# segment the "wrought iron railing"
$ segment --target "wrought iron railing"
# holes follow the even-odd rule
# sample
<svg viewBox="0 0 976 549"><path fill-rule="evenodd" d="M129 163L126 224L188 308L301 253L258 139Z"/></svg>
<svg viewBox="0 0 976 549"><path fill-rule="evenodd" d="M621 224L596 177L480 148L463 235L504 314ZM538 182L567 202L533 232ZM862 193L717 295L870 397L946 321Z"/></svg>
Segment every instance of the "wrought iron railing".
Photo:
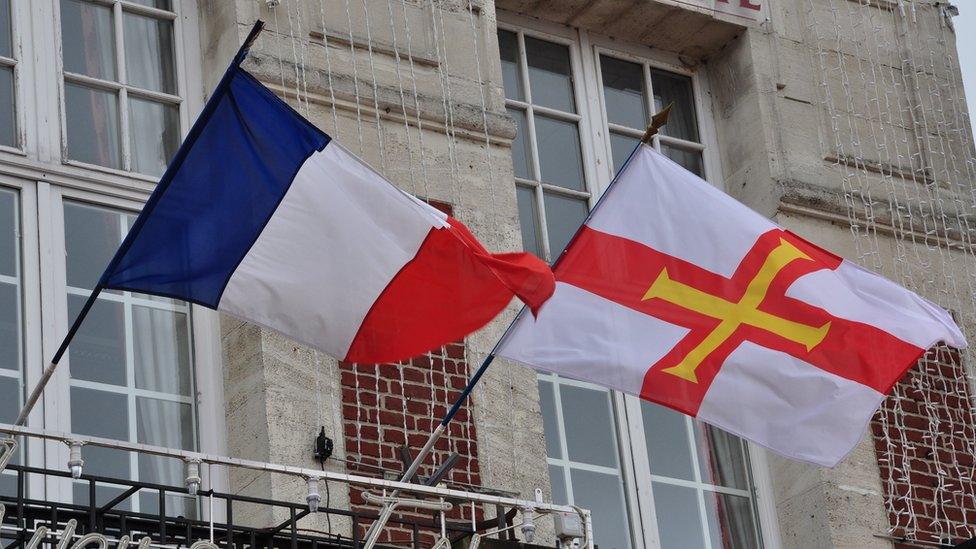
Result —
<svg viewBox="0 0 976 549"><path fill-rule="evenodd" d="M299 525L299 521L311 513L306 504L203 490L197 494L204 506L219 509L222 516L218 522L175 515L167 512L168 496L188 494L187 488L83 474L79 479L73 479L70 472L10 464L7 469L16 480L14 493L0 493L0 502L6 509L0 528L0 536L8 549L24 549L42 526L48 530L42 545L54 547L63 536L66 525L74 520L73 537L77 540L90 533L102 534L113 547L126 535L135 546L143 537L148 537L153 547L189 547L200 541L207 541L220 548L336 549L360 547L361 526L369 524L379 516L375 513L323 507L316 512L333 517L345 517L351 524L352 538L321 531L310 532ZM87 484L88 504L32 499L27 489L28 477L35 482L46 479L61 478L67 482ZM275 525L260 527L236 522L234 510L245 504L263 506L271 510L283 509L287 519ZM413 531L413 543L398 543L397 547L412 546L419 549L422 530L441 529L438 521L398 517L391 518L390 523ZM155 495L159 506L154 512L131 511L124 508L131 498L148 493ZM123 489L119 495L104 503L98 501L98 488L105 485ZM451 539L462 538L474 532L458 523L450 523L448 528Z"/></svg>
<svg viewBox="0 0 976 549"><path fill-rule="evenodd" d="M492 540L513 542L516 529L530 544L534 536L536 518L553 518L559 547L592 549L592 516L588 510L544 501L540 489L532 501L483 490L472 491L239 459L155 446L0 424L0 537L5 538L4 547L35 549L41 547L121 549L137 544L139 549L187 547L193 549L310 548L360 548L381 541L376 547L418 548L425 545L445 549L468 537L472 548ZM181 487L85 474L83 447L98 447L182 460L186 468L185 482ZM306 501L282 501L201 489L200 465L246 470L263 474L282 474L307 483ZM69 447L69 457L64 470L10 464L18 445L10 435L63 443ZM337 483L356 493L366 504L404 510L377 522L381 514L368 507L334 508L322 506L319 488L320 483ZM175 509L169 504L174 498L199 502L207 509L202 518ZM277 517L278 522L255 525L253 513L237 513L242 506L266 506L264 517ZM325 523L341 522L340 531L307 528L312 514L329 519ZM451 520L448 513L458 506L471 506L471 517L464 521ZM495 518L476 520L476 509L495 509ZM86 488L88 503L80 503L85 494L58 489L61 485ZM389 526L412 534L409 539L384 533ZM369 540L360 539L368 526L375 524ZM108 496L102 490L109 485L115 492ZM71 492L73 501L56 495ZM16 480L12 488L6 482L12 475ZM47 499L38 499L38 494L55 494ZM139 505L129 505L138 497Z"/></svg>

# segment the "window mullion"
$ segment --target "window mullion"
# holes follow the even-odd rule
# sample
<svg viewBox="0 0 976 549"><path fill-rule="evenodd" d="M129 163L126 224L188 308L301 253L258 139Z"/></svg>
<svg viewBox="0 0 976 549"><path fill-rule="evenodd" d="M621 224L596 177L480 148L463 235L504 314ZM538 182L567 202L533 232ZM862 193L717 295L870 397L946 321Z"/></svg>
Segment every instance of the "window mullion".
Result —
<svg viewBox="0 0 976 549"><path fill-rule="evenodd" d="M544 199L544 193L541 183L534 186L536 213L539 221L540 241L542 245L542 253L547 262L552 263L555 259L553 256L550 245Z"/></svg>
<svg viewBox="0 0 976 549"><path fill-rule="evenodd" d="M126 68L124 33L124 13L121 2L117 2L113 5L114 21L114 29L117 70L118 80L122 85L119 91L119 109L120 141L122 156L122 169L126 171L132 171L131 155L129 133L130 132L127 83L128 79Z"/></svg>
<svg viewBox="0 0 976 549"><path fill-rule="evenodd" d="M518 63L520 77L522 81L524 97L524 101L528 104L532 104L531 86L529 80L526 46L525 45L524 33L520 31L516 32L518 47L518 52L519 56Z"/></svg>
<svg viewBox="0 0 976 549"><path fill-rule="evenodd" d="M133 390L136 386L134 337L133 306L131 300L131 293L127 291L122 293L123 299L123 314L125 346L126 375L128 426L128 433L129 441L138 442L138 435L136 395ZM139 455L134 452L129 452L130 478L134 480L139 480ZM125 214L119 214L120 241L126 237L128 225ZM132 500L132 507L134 511L139 511L140 498L135 496Z"/></svg>
<svg viewBox="0 0 976 549"><path fill-rule="evenodd" d="M699 509L703 537L705 544L705 549L711 549L712 545L711 535L708 525L708 516L706 508L705 495L705 491L702 484L700 465L698 455L698 442L695 435L695 420L690 417L685 417L692 467L692 471L693 479L696 485L695 491Z"/></svg>
<svg viewBox="0 0 976 549"><path fill-rule="evenodd" d="M558 376L553 376L552 381L557 429L560 434L560 451L564 462L566 466L560 465L561 472L564 476L564 483L566 490L567 504L575 504L575 497L572 484L571 467L567 464L571 463L568 452L567 433L565 426L562 404L562 399L561 388Z"/></svg>

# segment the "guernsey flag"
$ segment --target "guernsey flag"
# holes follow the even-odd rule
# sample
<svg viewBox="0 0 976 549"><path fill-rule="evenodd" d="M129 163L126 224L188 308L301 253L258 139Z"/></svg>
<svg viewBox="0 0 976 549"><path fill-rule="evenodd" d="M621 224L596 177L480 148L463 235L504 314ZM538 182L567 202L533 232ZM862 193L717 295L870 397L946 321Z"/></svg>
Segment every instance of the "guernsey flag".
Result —
<svg viewBox="0 0 976 549"><path fill-rule="evenodd" d="M399 361L454 341L485 325L517 296L536 309L553 293L554 281L547 264L526 253L491 254L459 222L400 190L292 109L239 66L246 52L242 50L223 78L99 283L101 288L128 290L182 299L259 324L347 361L371 363Z"/></svg>
<svg viewBox="0 0 976 549"><path fill-rule="evenodd" d="M644 144L633 155L556 266L556 292L535 318L521 316L496 354L533 367L617 389L672 408L746 438L786 456L827 466L836 465L858 442L869 419L897 380L932 346L940 341L965 348L965 338L946 311L909 291L824 250L780 228Z"/></svg>

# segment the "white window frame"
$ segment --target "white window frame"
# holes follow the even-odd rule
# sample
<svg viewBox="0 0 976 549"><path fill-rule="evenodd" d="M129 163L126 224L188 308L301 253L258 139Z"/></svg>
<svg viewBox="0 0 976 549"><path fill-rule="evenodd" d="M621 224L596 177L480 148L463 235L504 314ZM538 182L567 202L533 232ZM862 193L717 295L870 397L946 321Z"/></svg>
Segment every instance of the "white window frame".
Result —
<svg viewBox="0 0 976 549"><path fill-rule="evenodd" d="M588 210L594 206L598 196L596 160L593 154L593 148L587 141L592 133L582 83L577 81L576 75L584 74L581 55L578 42L564 34L555 34L532 28L509 24L499 20L497 28L516 33L518 41L519 68L523 86L524 101L505 99L505 106L525 112L527 139L531 140L529 164L532 179L515 177L517 185L534 189L536 213L539 222L540 242L544 259L554 260L548 239L544 196L544 191L565 196L586 200ZM573 76L573 90L577 113L570 113L551 108L532 104L524 39L526 35L566 46L569 52L571 69ZM542 182L541 171L535 137L535 123L534 116L536 112L549 117L577 124L580 137L580 150L582 165L584 191L576 190L549 183Z"/></svg>
<svg viewBox="0 0 976 549"><path fill-rule="evenodd" d="M652 145L660 151L661 142L701 151L706 181L724 190L717 135L710 101L709 84L705 71L688 69L676 56L634 44L628 44L586 31L499 10L497 28L559 43L569 47L573 64L577 112L581 116L580 136L590 209L611 183L614 173L610 144L609 127L602 89L599 55L607 55L642 64L646 83L650 86L650 67L691 77L700 142L691 142L663 135L656 136ZM751 478L751 492L704 484L662 479L651 475L644 437L639 398L611 390L613 411L632 535L634 546L651 549L660 547L651 481L660 480L705 489L738 495L750 495L755 506L758 534L765 549L778 549L782 545L773 495L771 478L765 449L746 441L747 463ZM633 129L615 125L612 129L640 138ZM542 240L546 243L544 210L539 217ZM648 113L653 114L653 93L648 93ZM506 99L506 106L524 107L524 103ZM524 43L519 34L519 52L524 57ZM552 374L540 374L539 378L551 382ZM565 460L550 460L546 462L562 465ZM591 128L592 120L599 120L599 127ZM537 207L545 210L537 193ZM700 474L696 461L694 465L696 478ZM532 183L516 178L517 184ZM537 167L539 159L529 159ZM559 429L564 434L564 427L560 422ZM530 129L528 138L535 138ZM699 496L700 507L705 504ZM573 467L584 468L574 462ZM594 385L580 384L596 389ZM521 74L524 82L528 76Z"/></svg>
<svg viewBox="0 0 976 549"><path fill-rule="evenodd" d="M32 182L10 177L0 177L0 185L3 189L17 193L18 219L17 227L19 244L19 273L21 317L21 371L18 377L21 385L20 404L26 399L26 389L39 381L42 367L30 368L32 364L42 365L43 359L41 352L41 316L39 274L38 228L36 214L36 185ZM44 442L38 439L30 438L26 440L26 448L21 449L23 455L30 459L34 456L43 456ZM34 482L28 485L28 495L33 498L44 496L43 487ZM35 409L28 420L36 422L40 420L41 410Z"/></svg>
<svg viewBox="0 0 976 549"><path fill-rule="evenodd" d="M88 169L132 177L155 183L158 177L137 172L131 166L131 151L128 95L132 94L179 107L181 135L185 135L190 125L187 103L188 90L185 74L186 69L183 25L184 14L187 8L181 0L172 0L173 11L167 11L123 0L83 0L92 3L111 8L113 12L113 39L115 43L115 57L117 82L68 72L64 69L62 52L65 46L62 42L60 0L55 0L54 12L57 46L56 64L58 76L58 91L60 106L61 159L64 164L77 166ZM119 113L119 132L121 169L113 168L71 159L68 155L67 118L65 87L67 82L85 85L90 88L117 93ZM124 12L149 16L155 19L173 21L174 67L177 95L139 88L127 83L126 69L124 35L123 37Z"/></svg>
<svg viewBox="0 0 976 549"><path fill-rule="evenodd" d="M68 198L101 206L138 212L155 186L157 177L76 162L65 162L63 88L60 21L60 0L12 0L13 40L17 58L15 86L16 116L20 138L18 148L0 147L0 185L20 192L22 247L22 263L25 394L36 385L45 366L59 346L72 319L68 319L63 241L63 198ZM191 349L194 371L197 441L200 452L224 455L227 449L226 440L219 314L203 307L191 305ZM204 105L196 2L192 0L173 0L175 56L182 136L189 131L192 120ZM70 360L66 357L28 420L28 427L70 432L69 379ZM27 446L28 464L63 470L69 454L64 444L30 439ZM30 482L28 487L31 498L70 502L71 483L49 478L47 482ZM222 468L213 469L213 478L208 480L209 468L203 468L204 484L222 492L229 486L227 472ZM126 9L146 13L158 11L129 3ZM106 5L109 0L95 0Z"/></svg>
<svg viewBox="0 0 976 549"><path fill-rule="evenodd" d="M143 396L171 402L187 403L193 405L194 421L193 429L198 448L202 446L198 427L205 411L201 410L201 390L195 373L202 365L198 364L195 349L195 319L191 305L168 305L134 297L123 297L104 293L98 299L123 303L127 308L138 303L155 308L186 312L191 330L190 337L191 366L194 373L190 396L164 395L134 387L134 365L131 317L125 328L127 356L126 363L128 386L121 387L75 379L70 377L70 352L66 354L47 391L51 395L56 395L60 411L57 417L47 417L46 428L62 432L71 432L71 388L78 387L126 395L128 404L129 442L137 442L137 418L134 397ZM64 207L68 202L116 210L120 213L139 214L141 202L109 197L83 190L52 186L46 191L50 225L47 234L42 230L42 241L59 252L51 255L52 261L47 266L54 275L51 283L54 314L57 326L56 334L65 334L74 318L68 313L68 294L87 298L88 292L70 288L67 284L64 230ZM46 465L52 468L62 467L68 457L63 448L59 459ZM130 472L135 475L138 471L138 455L130 452ZM70 498L71 485L58 482L58 489L70 491L65 496ZM125 236L120 233L119 242Z"/></svg>
<svg viewBox="0 0 976 549"><path fill-rule="evenodd" d="M10 0L11 33L12 57L6 57L0 56L0 65L13 68L14 107L15 133L16 142L12 145L0 145L0 152L24 156L27 137L25 131L27 121L25 103L31 96L23 90L23 83L31 80L34 69L31 63L22 61L30 59L29 41L24 39L25 30L29 28L30 21L25 4L31 0Z"/></svg>

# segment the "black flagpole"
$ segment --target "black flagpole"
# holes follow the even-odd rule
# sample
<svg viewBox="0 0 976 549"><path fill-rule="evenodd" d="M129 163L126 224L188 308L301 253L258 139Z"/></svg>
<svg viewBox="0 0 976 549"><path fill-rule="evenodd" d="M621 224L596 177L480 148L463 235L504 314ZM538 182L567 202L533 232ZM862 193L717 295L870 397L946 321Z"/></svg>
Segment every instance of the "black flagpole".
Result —
<svg viewBox="0 0 976 549"><path fill-rule="evenodd" d="M75 319L51 361L45 369L40 379L22 408L16 421L15 426L25 426L29 415L35 406L58 366L68 347L105 286L104 274L92 291L82 309ZM235 56L231 66L220 83L192 129L190 131L161 180L165 180L173 166L180 164L188 149L196 139L201 123L206 121L208 111L213 109L213 100L221 95L221 90L226 84L229 75L244 59L248 51L264 27L264 22L259 20L254 24L247 37ZM133 227L110 264L108 271L125 252L141 227L137 219L137 225ZM146 206L151 208L152 196Z"/></svg>

